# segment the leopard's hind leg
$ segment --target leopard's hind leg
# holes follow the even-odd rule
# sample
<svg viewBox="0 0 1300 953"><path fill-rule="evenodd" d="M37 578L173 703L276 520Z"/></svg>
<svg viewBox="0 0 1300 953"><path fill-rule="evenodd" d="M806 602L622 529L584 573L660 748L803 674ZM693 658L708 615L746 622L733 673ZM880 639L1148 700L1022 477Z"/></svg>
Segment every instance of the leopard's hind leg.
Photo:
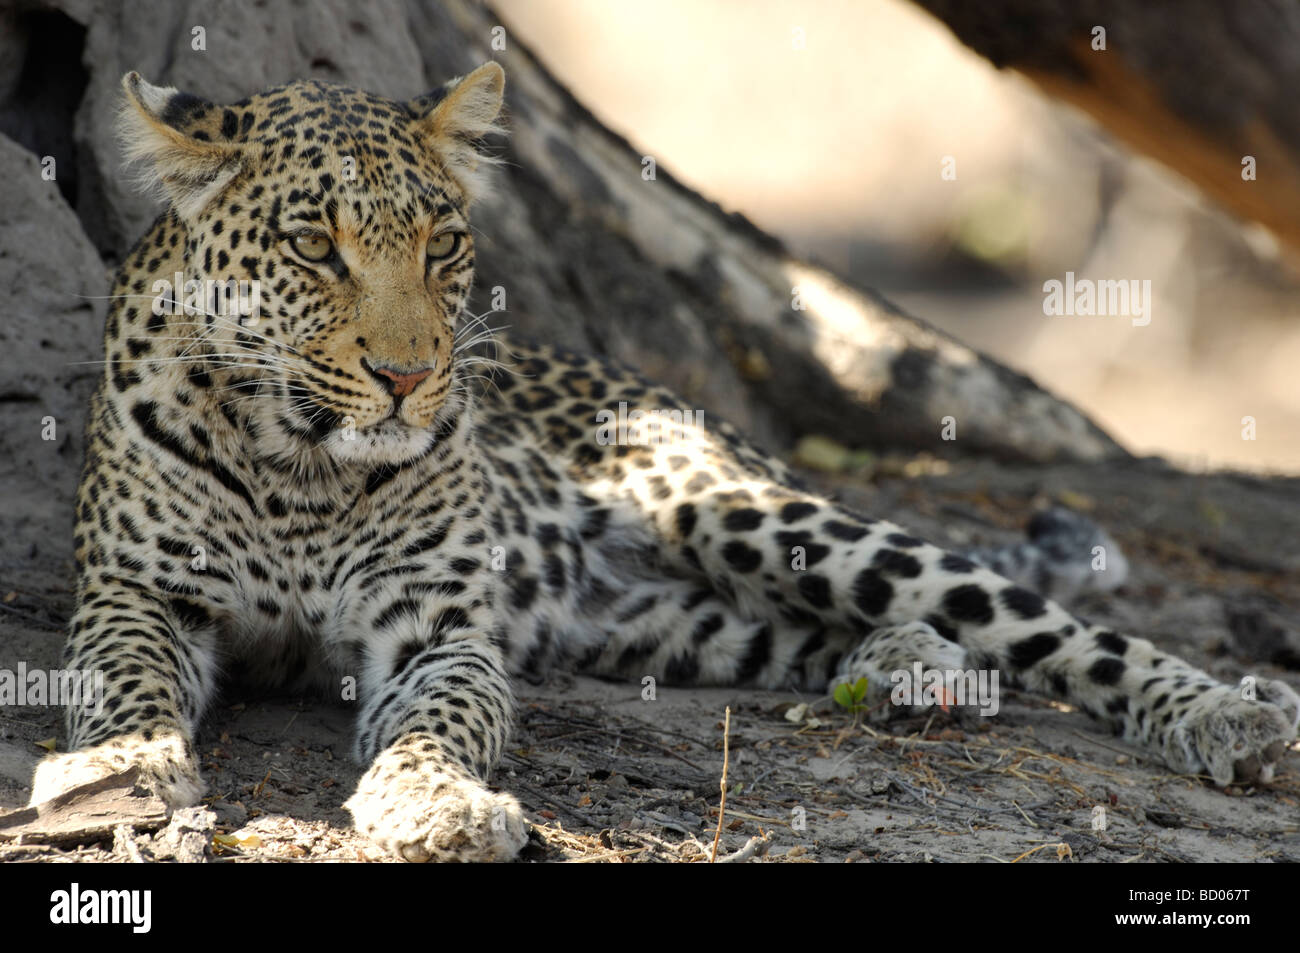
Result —
<svg viewBox="0 0 1300 953"><path fill-rule="evenodd" d="M603 495L633 501L658 536L664 560L682 575L704 580L747 619L772 621L772 628L755 626L747 644L736 649L743 657L794 658L807 651L800 641L869 637L872 630L920 621L963 649L971 668L999 672L1002 684L1029 689L1070 702L1126 739L1153 751L1175 770L1209 774L1218 782L1269 777L1296 731L1300 698L1281 681L1262 684L1253 697L1136 638L1082 622L1056 604L976 563L930 544L887 521L871 519L795 487L778 463L758 454L724 428L720 435L696 427L676 443L624 453L634 465L619 468ZM783 673L768 671L764 681L779 682Z"/></svg>

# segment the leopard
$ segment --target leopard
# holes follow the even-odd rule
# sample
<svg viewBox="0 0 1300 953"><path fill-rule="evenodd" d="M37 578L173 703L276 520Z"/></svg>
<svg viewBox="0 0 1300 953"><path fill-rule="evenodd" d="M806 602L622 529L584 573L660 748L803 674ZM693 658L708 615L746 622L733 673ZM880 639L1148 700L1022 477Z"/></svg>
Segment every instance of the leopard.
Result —
<svg viewBox="0 0 1300 953"><path fill-rule="evenodd" d="M950 551L811 489L781 458L758 449L734 428L615 361L497 333L470 310L475 241L468 210L490 190L504 123L505 71L493 61L405 102L314 79L292 82L224 106L126 73L118 125L129 166L166 207L120 265L105 318L104 359L87 417L84 463L75 505L76 598L63 655L68 668L103 674L102 704L68 710L65 746L36 765L31 803L125 771L175 809L204 797L195 735L226 681L354 692L359 780L345 803L356 828L388 856L411 862L517 859L532 829L518 798L490 783L512 729L517 684L566 671L685 687L715 685L825 693L846 682L885 691L898 670L997 671L1005 684L1072 705L1177 772L1225 784L1270 782L1296 734L1300 697L1281 680L1259 679L1252 692L1220 681L1144 639L1082 620L1039 592L1049 580L1022 548L1006 558ZM1044 518L1060 564L1096 537L1060 515ZM244 308L219 288L254 290Z"/></svg>

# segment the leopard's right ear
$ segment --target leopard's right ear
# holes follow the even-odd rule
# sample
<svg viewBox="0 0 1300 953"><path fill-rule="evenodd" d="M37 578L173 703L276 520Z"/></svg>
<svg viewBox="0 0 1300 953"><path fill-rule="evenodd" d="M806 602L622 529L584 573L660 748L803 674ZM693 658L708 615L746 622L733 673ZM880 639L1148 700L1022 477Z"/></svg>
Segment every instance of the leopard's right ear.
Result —
<svg viewBox="0 0 1300 953"><path fill-rule="evenodd" d="M118 132L129 163L142 162L140 180L146 188L160 187L184 220L191 220L231 182L243 168L243 152L239 143L232 141L236 131L222 115L230 112L204 100L169 87L152 86L135 71L125 74L122 83L126 98L118 119Z"/></svg>
<svg viewBox="0 0 1300 953"><path fill-rule="evenodd" d="M420 138L436 151L446 170L460 185L470 203L487 192L487 170L502 160L482 150L482 140L488 135L505 131L498 121L503 102L505 75L499 63L489 61L465 76L451 80L442 87L407 104L410 111L418 117L417 126Z"/></svg>

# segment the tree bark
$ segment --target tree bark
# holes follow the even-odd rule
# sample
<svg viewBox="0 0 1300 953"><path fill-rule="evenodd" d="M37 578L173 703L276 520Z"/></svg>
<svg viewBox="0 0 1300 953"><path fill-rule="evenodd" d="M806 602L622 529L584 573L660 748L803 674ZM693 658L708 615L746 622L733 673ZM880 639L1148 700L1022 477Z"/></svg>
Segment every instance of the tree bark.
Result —
<svg viewBox="0 0 1300 953"><path fill-rule="evenodd" d="M139 768L132 769L74 788L46 802L0 815L0 843L37 844L69 846L111 839L116 828L121 825L143 830L155 830L165 825L168 817L167 807L160 799L137 787Z"/></svg>

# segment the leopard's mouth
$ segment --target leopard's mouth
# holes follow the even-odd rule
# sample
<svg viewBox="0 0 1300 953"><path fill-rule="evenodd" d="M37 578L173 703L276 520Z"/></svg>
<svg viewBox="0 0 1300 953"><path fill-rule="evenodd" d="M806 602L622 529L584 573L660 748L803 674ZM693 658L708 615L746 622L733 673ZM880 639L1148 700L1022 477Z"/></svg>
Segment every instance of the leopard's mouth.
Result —
<svg viewBox="0 0 1300 953"><path fill-rule="evenodd" d="M368 465L399 465L420 456L429 449L434 439L431 429L415 427L394 419L387 419L363 428L339 427L331 429L318 445L337 461L344 463L360 463Z"/></svg>
<svg viewBox="0 0 1300 953"><path fill-rule="evenodd" d="M397 399L371 409L339 407L329 396L303 383L295 383L280 388L281 405L272 415L279 425L276 430L291 439L325 452L336 461L379 465L404 463L422 454L455 432L466 408L465 401L454 397L440 401L435 408L422 408L417 419L411 419L408 400Z"/></svg>
<svg viewBox="0 0 1300 953"><path fill-rule="evenodd" d="M337 461L378 465L399 465L421 456L456 432L460 419L459 408L446 403L439 408L427 426L410 423L394 413L366 426L350 424L347 417L330 410L313 425L315 443Z"/></svg>
<svg viewBox="0 0 1300 953"><path fill-rule="evenodd" d="M394 416L390 416L363 428L358 428L358 432L364 434L369 438L376 441L389 440L401 440L411 434L424 432L428 429L409 424Z"/></svg>

